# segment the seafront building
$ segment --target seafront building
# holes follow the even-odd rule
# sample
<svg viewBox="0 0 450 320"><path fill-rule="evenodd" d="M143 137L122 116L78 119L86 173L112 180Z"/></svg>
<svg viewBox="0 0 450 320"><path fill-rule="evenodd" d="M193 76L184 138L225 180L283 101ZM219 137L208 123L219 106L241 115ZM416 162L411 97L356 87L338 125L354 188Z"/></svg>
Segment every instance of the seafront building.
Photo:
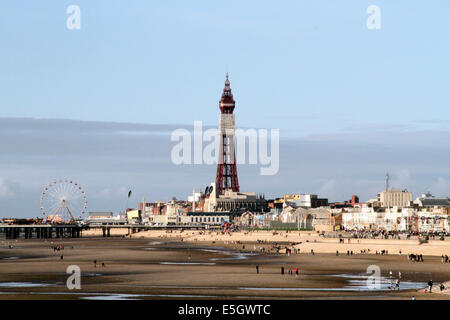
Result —
<svg viewBox="0 0 450 320"><path fill-rule="evenodd" d="M448 232L450 217L450 198L437 198L428 193L411 202L412 194L404 190L400 191L401 196L381 197L375 201L360 204L358 196L352 196L351 200L324 205L316 207L310 200L319 199L315 196L301 198L305 195L285 195L281 198L273 200L268 200L253 193L235 192L228 190L222 195L218 194L215 183L211 183L205 190L205 193L194 193L188 201L172 200L166 203L162 202L151 204L142 202L139 206L140 210L133 210L128 212L129 221L135 222L136 217L141 217L141 223L152 225L215 225L220 226L226 223L231 223L245 227L260 228L277 228L314 230L320 232L329 232L343 230L379 230L403 232L407 231L420 232ZM404 206L388 206L396 201L400 202ZM149 208L142 213L144 207Z"/></svg>
<svg viewBox="0 0 450 320"><path fill-rule="evenodd" d="M211 183L209 188L207 188L208 191L205 195L204 210L210 212L234 212L239 211L242 213L247 210L250 210L254 212L263 212L267 211L267 202L262 195L257 195L252 192L235 192L229 189L225 190L223 195L219 193L216 183Z"/></svg>
<svg viewBox="0 0 450 320"><path fill-rule="evenodd" d="M90 226L101 225L123 225L128 223L128 219L123 215L114 215L113 212L89 212L89 216L83 221L87 224L92 225Z"/></svg>
<svg viewBox="0 0 450 320"><path fill-rule="evenodd" d="M272 200L266 200L264 196L248 192L236 192L226 189L223 195L219 194L215 181L205 188L205 192L195 192L186 200L178 200L174 198L168 202L160 201L149 203L144 200L138 204L138 209L127 209L126 215L113 216L112 212L91 212L85 222L93 225L132 224L140 224L158 226L178 225L221 226L228 224L234 224L242 227L257 228L312 230L319 232L331 232L343 230L377 230L407 232L450 232L450 198L436 197L428 193L423 194L412 202L412 193L402 190L392 190L380 192L378 198L364 203L359 202L359 198L354 195L348 201L330 203L325 199L318 198L317 195L294 194L288 195Z"/></svg>
<svg viewBox="0 0 450 320"><path fill-rule="evenodd" d="M407 231L420 232L447 232L450 230L449 226L450 218L450 207L436 207L432 208L416 207L409 207L403 208L397 207L389 208L385 208L363 207L365 208L346 209L342 214L342 219L344 230L375 230L396 231L403 232Z"/></svg>
<svg viewBox="0 0 450 320"><path fill-rule="evenodd" d="M409 207L413 199L412 193L407 191L406 189L402 190L396 189L388 189L390 190L385 190L379 193L377 197L378 206L383 207Z"/></svg>
<svg viewBox="0 0 450 320"><path fill-rule="evenodd" d="M427 208L442 207L450 207L450 198L444 197L436 197L431 194L431 193L428 192L423 194L419 197L414 200L413 204L418 206L421 207Z"/></svg>
<svg viewBox="0 0 450 320"><path fill-rule="evenodd" d="M295 201L283 202L284 208L271 208L267 204L274 203L252 193L227 192L223 195L217 195L214 182L208 188L208 194L202 193L186 201L173 199L169 202L145 203L139 203L139 209L127 211L127 216L115 216L111 213L92 212L86 222L93 224L109 225L114 224L141 224L158 226L177 225L195 225L222 226L227 223L254 228L274 228L314 230L318 232L330 232L342 230L380 230L404 232L408 231L419 232L448 232L450 228L450 200L446 198L436 198L429 194L423 195L405 206L382 207L374 203L349 203L345 206L322 206L316 208L297 206Z"/></svg>
<svg viewBox="0 0 450 320"><path fill-rule="evenodd" d="M275 199L274 202L276 204L281 204L281 207L289 206L298 207L312 208L316 208L324 206L328 206L328 199L324 198L320 198L314 194L293 194L289 195L285 195L281 198Z"/></svg>

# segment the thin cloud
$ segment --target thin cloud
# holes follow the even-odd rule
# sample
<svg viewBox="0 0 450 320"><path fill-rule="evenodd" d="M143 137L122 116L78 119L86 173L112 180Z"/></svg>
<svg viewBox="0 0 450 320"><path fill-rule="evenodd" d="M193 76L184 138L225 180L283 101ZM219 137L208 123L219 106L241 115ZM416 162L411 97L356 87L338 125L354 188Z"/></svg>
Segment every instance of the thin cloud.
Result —
<svg viewBox="0 0 450 320"><path fill-rule="evenodd" d="M0 198L9 198L14 196L17 191L18 188L16 184L4 179L0 177Z"/></svg>
<svg viewBox="0 0 450 320"><path fill-rule="evenodd" d="M171 150L175 143L170 141L170 131L179 128L192 129L192 125L163 125L35 119L0 119L0 168L2 175L0 182L0 216L39 216L39 198L43 187L54 178L67 177L77 180L87 192L89 211L123 211L128 189L133 189L133 196L128 203L131 208L145 196L148 201L169 200L174 196L183 200L195 189L199 191L215 179L216 165L174 165L170 159ZM450 138L449 131L389 132L367 130L357 134L341 133L322 135L318 137L286 137L281 134L280 149L280 170L275 176L260 176L259 166L238 165L238 173L241 190L265 194L267 198L293 193L318 193L320 197L327 197L332 201L348 200L352 194L359 194L361 201L375 197L377 192L384 189L386 170L392 173L394 187L407 188L417 196L431 187L438 193L445 194L450 175L448 164L450 149L442 147L442 142Z"/></svg>

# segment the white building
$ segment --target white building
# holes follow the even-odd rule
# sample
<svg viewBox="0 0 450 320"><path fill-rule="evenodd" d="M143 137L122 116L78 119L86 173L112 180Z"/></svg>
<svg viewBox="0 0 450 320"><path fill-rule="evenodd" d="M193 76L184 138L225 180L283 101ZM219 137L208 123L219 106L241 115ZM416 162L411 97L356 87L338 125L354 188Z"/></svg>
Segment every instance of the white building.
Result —
<svg viewBox="0 0 450 320"><path fill-rule="evenodd" d="M343 225L346 230L374 230L397 231L401 232L405 231L432 232L450 231L449 226L450 212L449 208L414 208L410 207L406 208L395 207L391 208L382 208L364 207L362 208L346 208L343 214Z"/></svg>
<svg viewBox="0 0 450 320"><path fill-rule="evenodd" d="M379 225L383 224L384 212L378 212L372 207L364 207L360 208L345 208L342 214L342 222L345 229L350 230L376 229Z"/></svg>
<svg viewBox="0 0 450 320"><path fill-rule="evenodd" d="M419 231L424 232L446 232L450 231L449 224L450 226L450 221L449 208L423 208L418 212L417 219L417 227Z"/></svg>
<svg viewBox="0 0 450 320"><path fill-rule="evenodd" d="M92 226L97 225L122 225L127 224L127 220L126 216L116 215L115 217L112 212L89 212L89 217L84 220L84 223Z"/></svg>

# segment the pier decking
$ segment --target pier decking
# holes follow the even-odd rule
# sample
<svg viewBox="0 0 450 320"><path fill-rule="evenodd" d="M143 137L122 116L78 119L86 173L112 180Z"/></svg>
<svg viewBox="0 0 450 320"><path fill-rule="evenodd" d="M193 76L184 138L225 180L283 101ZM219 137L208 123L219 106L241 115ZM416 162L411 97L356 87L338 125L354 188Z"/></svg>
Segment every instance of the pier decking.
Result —
<svg viewBox="0 0 450 320"><path fill-rule="evenodd" d="M128 234L134 233L147 230L188 229L205 229L205 226L199 225L177 225L159 226L137 225L78 225L74 224L60 225L50 225L46 224L40 225L0 224L0 235L5 237L7 239L16 239L20 238L29 239L40 239L63 238L78 238L82 237L82 231L92 229L102 229L103 233L103 237L111 237L111 229L128 229Z"/></svg>

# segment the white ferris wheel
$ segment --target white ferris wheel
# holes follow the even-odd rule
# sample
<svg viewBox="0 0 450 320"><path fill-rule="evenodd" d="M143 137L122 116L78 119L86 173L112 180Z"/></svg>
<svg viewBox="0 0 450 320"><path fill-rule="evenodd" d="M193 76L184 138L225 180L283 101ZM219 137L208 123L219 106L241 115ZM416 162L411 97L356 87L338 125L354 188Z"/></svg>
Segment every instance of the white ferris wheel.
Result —
<svg viewBox="0 0 450 320"><path fill-rule="evenodd" d="M55 179L44 187L40 200L40 208L47 221L53 223L72 223L81 218L85 212L87 205L87 200L85 191L78 183L70 179Z"/></svg>

